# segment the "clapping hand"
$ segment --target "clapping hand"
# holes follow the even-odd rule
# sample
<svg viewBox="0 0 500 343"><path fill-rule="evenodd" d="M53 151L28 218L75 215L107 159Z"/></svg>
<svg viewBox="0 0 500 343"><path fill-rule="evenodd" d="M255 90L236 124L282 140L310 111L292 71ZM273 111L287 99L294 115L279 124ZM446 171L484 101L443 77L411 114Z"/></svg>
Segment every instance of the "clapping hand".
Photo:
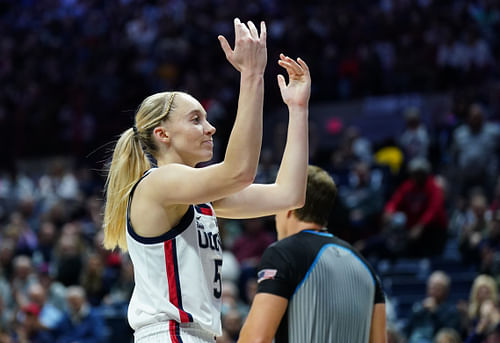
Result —
<svg viewBox="0 0 500 343"><path fill-rule="evenodd" d="M289 107L297 106L302 107L307 107L310 95L311 81L309 69L306 63L299 57L296 61L280 53L280 59L278 63L281 67L285 68L288 74L289 80L288 84L287 84L283 75L278 75L278 83L283 100Z"/></svg>
<svg viewBox="0 0 500 343"><path fill-rule="evenodd" d="M248 73L260 75L263 75L267 61L267 57L266 36L267 36L265 23L261 21L260 28L260 34L252 21L248 21L246 25L237 18L234 20L235 38L235 45L234 50L231 48L226 38L220 34L218 37L219 41L228 61L239 71L242 73Z"/></svg>

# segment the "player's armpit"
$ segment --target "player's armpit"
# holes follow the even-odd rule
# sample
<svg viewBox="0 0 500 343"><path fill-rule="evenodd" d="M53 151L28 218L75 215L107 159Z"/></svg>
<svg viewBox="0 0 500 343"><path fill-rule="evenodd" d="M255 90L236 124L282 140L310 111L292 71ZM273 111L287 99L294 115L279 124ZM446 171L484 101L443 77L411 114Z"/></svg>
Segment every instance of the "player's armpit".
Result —
<svg viewBox="0 0 500 343"><path fill-rule="evenodd" d="M258 293L254 299L248 316L242 328L238 341L238 343L271 343L274 337L278 327L285 312L288 304L288 299L275 295L267 293Z"/></svg>
<svg viewBox="0 0 500 343"><path fill-rule="evenodd" d="M370 334L370 343L387 343L386 328L386 309L384 303L379 303L374 305L372 316Z"/></svg>

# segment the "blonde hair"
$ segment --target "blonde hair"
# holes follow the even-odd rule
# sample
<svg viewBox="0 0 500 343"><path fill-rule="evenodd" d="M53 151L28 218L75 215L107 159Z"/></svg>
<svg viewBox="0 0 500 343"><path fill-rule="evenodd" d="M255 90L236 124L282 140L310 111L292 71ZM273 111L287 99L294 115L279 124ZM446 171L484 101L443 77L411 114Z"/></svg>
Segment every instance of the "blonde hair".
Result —
<svg viewBox="0 0 500 343"><path fill-rule="evenodd" d="M160 125L162 121L168 119L168 114L176 107L173 106L175 95L180 92L164 92L152 95L143 100L135 116L135 125L122 133L114 149L106 181L106 199L103 224L104 232L104 248L111 249L118 247L123 251L127 251L126 234L126 216L128 201L132 188L139 179L152 166L145 151L154 157L158 150L153 137L153 130Z"/></svg>
<svg viewBox="0 0 500 343"><path fill-rule="evenodd" d="M476 318L478 316L480 307L482 303L478 298L479 289L483 286L487 287L490 291L491 296L489 299L497 305L498 299L498 290L496 282L493 277L485 274L481 274L476 277L471 288L469 303L468 314L470 319Z"/></svg>

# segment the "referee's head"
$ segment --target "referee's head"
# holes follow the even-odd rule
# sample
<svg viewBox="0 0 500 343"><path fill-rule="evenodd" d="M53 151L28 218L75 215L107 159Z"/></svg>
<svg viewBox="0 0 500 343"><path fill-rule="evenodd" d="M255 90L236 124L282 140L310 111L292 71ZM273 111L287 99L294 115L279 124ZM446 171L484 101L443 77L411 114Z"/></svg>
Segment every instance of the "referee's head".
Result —
<svg viewBox="0 0 500 343"><path fill-rule="evenodd" d="M309 165L308 170L306 197L305 203L302 208L294 210L294 214L300 221L314 223L324 226L327 225L330 214L332 210L335 199L337 193L337 189L335 183L329 174L324 170L316 166Z"/></svg>

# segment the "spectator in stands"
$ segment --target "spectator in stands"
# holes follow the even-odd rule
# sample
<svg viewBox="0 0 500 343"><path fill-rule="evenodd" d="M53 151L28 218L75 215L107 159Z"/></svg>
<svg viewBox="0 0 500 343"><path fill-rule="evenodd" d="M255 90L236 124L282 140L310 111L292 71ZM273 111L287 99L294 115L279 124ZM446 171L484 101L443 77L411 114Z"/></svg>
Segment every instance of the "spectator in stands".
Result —
<svg viewBox="0 0 500 343"><path fill-rule="evenodd" d="M76 232L63 232L59 239L57 246L55 263L57 272L56 273L56 279L65 286L75 285L79 283L79 279L83 266L82 256L83 250L82 242ZM73 225L69 223L65 225L65 229L73 226Z"/></svg>
<svg viewBox="0 0 500 343"><path fill-rule="evenodd" d="M469 303L467 313L467 327L471 330L480 320L481 312L480 312L482 304L486 301L492 301L493 304L497 304L499 298L497 285L495 281L491 276L484 274L479 274L474 280L471 290L469 299Z"/></svg>
<svg viewBox="0 0 500 343"><path fill-rule="evenodd" d="M385 207L384 214L385 226L381 234L357 243L357 248L362 250L363 254L370 256L374 255L380 257L386 256L391 257L406 256L411 257L434 256L441 252L446 242L448 220L446 214L443 191L431 173L431 167L427 160L420 158L416 158L409 163L410 177L397 188Z"/></svg>
<svg viewBox="0 0 500 343"><path fill-rule="evenodd" d="M55 224L51 221L46 220L42 222L37 233L38 244L37 248L34 253L33 258L35 265L48 264L52 262L57 238L57 230Z"/></svg>
<svg viewBox="0 0 500 343"><path fill-rule="evenodd" d="M431 168L428 160L417 158L410 161L409 166L410 178L398 187L385 207L385 219L389 221L396 212L400 212L404 214L406 218L407 246L409 255L414 256L430 256L439 254L442 250L446 241L447 227L447 219L444 201L443 192L436 182L434 177L431 173Z"/></svg>
<svg viewBox="0 0 500 343"><path fill-rule="evenodd" d="M5 235L15 240L16 242L16 254L23 255L32 256L33 252L37 247L38 244L36 236L34 232L28 223L20 212L16 211L10 215L10 219L5 231Z"/></svg>
<svg viewBox="0 0 500 343"><path fill-rule="evenodd" d="M109 282L105 279L103 263L99 255L93 254L88 256L85 267L83 268L82 273L80 279L80 284L85 290L87 297L87 299L91 306L99 306L102 300L109 292Z"/></svg>
<svg viewBox="0 0 500 343"><path fill-rule="evenodd" d="M500 127L496 124L485 121L483 109L480 104L475 103L470 106L466 123L458 127L453 134L452 151L452 156L456 170L457 185L462 195L468 195L468 191L474 187L481 187L484 193L491 196L498 170L498 162L497 153L499 148L500 138Z"/></svg>
<svg viewBox="0 0 500 343"><path fill-rule="evenodd" d="M113 284L108 295L105 297L104 302L110 305L128 307L128 302L132 294L134 287L134 274L133 265L128 254L122 260L119 277Z"/></svg>
<svg viewBox="0 0 500 343"><path fill-rule="evenodd" d="M62 318L62 312L52 304L47 301L46 291L42 285L38 283L35 283L30 286L28 290L28 295L29 303L34 304L38 306L40 310L38 317L41 327L45 329L54 329L59 323Z"/></svg>
<svg viewBox="0 0 500 343"><path fill-rule="evenodd" d="M487 231L485 236L479 244L480 262L481 260L480 268L480 272L494 276L498 284L500 273L500 210L497 210L492 213L492 217L487 220Z"/></svg>
<svg viewBox="0 0 500 343"><path fill-rule="evenodd" d="M455 305L448 302L447 299L449 294L451 281L449 276L443 271L435 271L429 277L427 283L427 296L423 301L415 303L404 331L408 338L408 343L414 343L431 342L438 331L443 328L451 328L460 331L460 319L458 311Z"/></svg>
<svg viewBox="0 0 500 343"><path fill-rule="evenodd" d="M364 239L376 233L378 227L378 223L383 207L384 195L381 183L373 180L369 164L362 162L358 162L355 165L349 177L349 183L339 189L339 197L349 211L349 215L351 230L351 241L356 241L360 239Z"/></svg>
<svg viewBox="0 0 500 343"><path fill-rule="evenodd" d="M26 304L28 297L28 290L31 285L37 282L37 278L35 273L33 272L33 268L31 259L28 256L21 255L14 257L14 273L10 284L12 297L19 306Z"/></svg>
<svg viewBox="0 0 500 343"><path fill-rule="evenodd" d="M404 115L406 123L406 127L399 139L399 143L405 156L405 160L409 161L416 157L427 158L430 144L430 138L426 128L421 121L419 108L415 107L410 107L405 110Z"/></svg>
<svg viewBox="0 0 500 343"><path fill-rule="evenodd" d="M52 335L39 321L40 308L36 303L31 303L24 306L19 317L19 320L16 326L14 338L17 343L53 343L54 339Z"/></svg>
<svg viewBox="0 0 500 343"><path fill-rule="evenodd" d="M499 176L496 181L495 190L493 196L492 202L491 203L490 210L494 211L500 209L500 176Z"/></svg>
<svg viewBox="0 0 500 343"><path fill-rule="evenodd" d="M96 309L91 307L86 298L84 289L80 286L72 286L67 289L66 297L68 308L61 321L55 330L57 343L88 342L99 343L104 342L105 333L105 329L102 316Z"/></svg>
<svg viewBox="0 0 500 343"><path fill-rule="evenodd" d="M491 214L487 208L487 200L481 190L480 192L471 195L469 208L466 213L465 220L462 227L460 229L458 239L459 247L463 261L477 265L480 265L480 251L479 247L482 240L487 236L488 224Z"/></svg>
<svg viewBox="0 0 500 343"><path fill-rule="evenodd" d="M222 315L222 324L229 337L231 338L233 342L237 342L243 322L242 314L236 309L231 309L226 313Z"/></svg>
<svg viewBox="0 0 500 343"><path fill-rule="evenodd" d="M52 273L50 266L46 264L43 264L38 267L37 274L38 281L42 285L46 292L47 302L52 304L58 309L62 311L66 307L66 302L65 298L66 290L65 286L61 283L53 278Z"/></svg>
<svg viewBox="0 0 500 343"><path fill-rule="evenodd" d="M487 299L480 304L479 311L479 316L475 325L474 326L472 331L464 343L482 343L497 342L499 326L500 324L500 311L498 308L498 304L489 299Z"/></svg>
<svg viewBox="0 0 500 343"><path fill-rule="evenodd" d="M444 328L439 330L435 336L434 343L462 343L462 340L459 333L455 330L451 328Z"/></svg>
<svg viewBox="0 0 500 343"><path fill-rule="evenodd" d="M243 234L235 240L232 249L235 256L241 265L245 267L253 267L257 264L265 249L275 240L272 234L266 230L265 224L265 220L260 218L256 218L254 219L247 219L242 221L243 227Z"/></svg>

